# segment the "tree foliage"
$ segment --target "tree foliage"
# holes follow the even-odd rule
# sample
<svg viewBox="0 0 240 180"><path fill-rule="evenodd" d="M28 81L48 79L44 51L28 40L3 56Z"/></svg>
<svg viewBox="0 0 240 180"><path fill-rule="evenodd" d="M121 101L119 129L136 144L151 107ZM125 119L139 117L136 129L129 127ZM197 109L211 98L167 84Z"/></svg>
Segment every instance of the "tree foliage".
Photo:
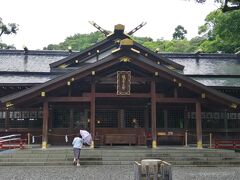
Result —
<svg viewBox="0 0 240 180"><path fill-rule="evenodd" d="M16 34L18 30L18 25L16 23L12 23L4 24L1 17L0 18L0 37L4 34L8 35L11 34Z"/></svg>
<svg viewBox="0 0 240 180"><path fill-rule="evenodd" d="M166 40L160 39L154 40L150 37L137 37L133 36L132 38L139 43L148 48L154 51L158 49L162 52L180 52L189 53L199 51L201 48L201 51L211 53L221 52L232 53L236 52L240 50L240 10L236 11L232 11L227 13L223 13L221 10L219 10L212 12L207 16L205 20L205 24L199 27L199 34L200 36L192 38L190 41L183 37L186 33L185 29L179 25L175 30L175 35L173 40ZM78 34L66 38L65 41L59 44L52 44L48 45L45 49L56 50L66 50L70 45L72 48L72 50L80 51L98 42L104 38L103 34L99 32L96 32L88 34Z"/></svg>
<svg viewBox="0 0 240 180"><path fill-rule="evenodd" d="M226 13L220 12L222 11L217 10L217 11L212 12L207 16L205 20L205 24L199 27L199 32L202 36L207 38L207 41L203 42L200 46L204 51L211 52L215 52L219 51L226 52L236 52L240 46L240 10Z"/></svg>
<svg viewBox="0 0 240 180"><path fill-rule="evenodd" d="M92 32L94 33L86 34L76 34L72 36L66 38L65 41L58 44L50 44L46 47L43 49L54 50L64 50L68 49L69 45L74 50L80 51L89 47L94 44L104 39L104 35L100 32Z"/></svg>
<svg viewBox="0 0 240 180"><path fill-rule="evenodd" d="M173 34L173 39L176 40L183 40L184 39L186 34L187 34L187 30L185 30L183 26L179 25L175 28L175 32Z"/></svg>
<svg viewBox="0 0 240 180"><path fill-rule="evenodd" d="M222 12L226 12L230 11L239 10L240 8L240 0L214 0L215 2L220 3L221 3L221 8L220 8ZM205 0L194 0L199 3L203 3L207 1Z"/></svg>
<svg viewBox="0 0 240 180"><path fill-rule="evenodd" d="M2 35L5 35L16 34L18 30L18 24L14 23L10 23L6 24L3 22L1 16L0 18L0 49L7 49L16 48L12 45L8 45L2 42L1 39Z"/></svg>

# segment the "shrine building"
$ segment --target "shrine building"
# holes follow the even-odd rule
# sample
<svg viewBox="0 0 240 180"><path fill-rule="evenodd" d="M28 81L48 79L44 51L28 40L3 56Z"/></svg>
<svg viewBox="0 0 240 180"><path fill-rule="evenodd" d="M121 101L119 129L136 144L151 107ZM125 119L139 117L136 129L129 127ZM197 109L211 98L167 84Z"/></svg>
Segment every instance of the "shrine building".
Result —
<svg viewBox="0 0 240 180"><path fill-rule="evenodd" d="M105 39L80 52L66 51L56 51L8 50L0 50L0 135L19 133L25 135L29 133L46 149L47 144L62 145L72 143L65 141L64 136L68 135L69 141L78 133L80 129L85 129L91 132L95 145L146 145L146 140L149 134L152 141L152 148L163 145L184 144L184 134L189 132L189 142L200 148L209 141L209 134L216 138L239 138L240 131L240 56L236 54L211 54L199 53L195 54L171 53L160 53L154 52L139 44L130 37L131 33L124 32L124 25L117 24L112 33L107 33Z"/></svg>

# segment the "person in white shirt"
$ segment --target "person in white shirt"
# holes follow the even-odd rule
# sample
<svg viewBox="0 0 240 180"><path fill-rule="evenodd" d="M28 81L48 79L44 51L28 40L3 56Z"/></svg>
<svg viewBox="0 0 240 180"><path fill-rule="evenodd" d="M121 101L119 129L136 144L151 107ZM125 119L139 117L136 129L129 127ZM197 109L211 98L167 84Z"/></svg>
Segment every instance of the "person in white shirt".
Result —
<svg viewBox="0 0 240 180"><path fill-rule="evenodd" d="M83 140L81 135L77 136L79 137L75 137L72 143L73 147L74 159L73 163L77 165L78 166L80 166L80 152L83 145Z"/></svg>

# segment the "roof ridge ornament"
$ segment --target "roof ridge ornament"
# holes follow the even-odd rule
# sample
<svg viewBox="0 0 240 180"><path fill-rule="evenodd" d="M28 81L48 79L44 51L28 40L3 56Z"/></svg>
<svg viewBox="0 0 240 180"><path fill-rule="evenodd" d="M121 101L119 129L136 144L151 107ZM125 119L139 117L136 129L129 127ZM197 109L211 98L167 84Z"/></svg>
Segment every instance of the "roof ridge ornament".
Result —
<svg viewBox="0 0 240 180"><path fill-rule="evenodd" d="M133 34L147 24L147 22L142 22L142 23L133 29L129 32L126 34L131 35Z"/></svg>
<svg viewBox="0 0 240 180"><path fill-rule="evenodd" d="M112 34L111 31L108 31L104 29L96 23L93 21L89 21L89 23L99 30L101 32L107 37ZM126 34L124 35L129 35L129 36L133 34L147 24L147 22L143 22L137 26ZM114 27L114 33L124 33L125 26L121 24L116 24Z"/></svg>
<svg viewBox="0 0 240 180"><path fill-rule="evenodd" d="M126 39L122 39L120 42L120 46L132 46L133 44L133 40L128 38L124 38Z"/></svg>
<svg viewBox="0 0 240 180"><path fill-rule="evenodd" d="M93 21L89 21L89 23L99 30L101 32L107 37L110 33L111 32L104 29Z"/></svg>

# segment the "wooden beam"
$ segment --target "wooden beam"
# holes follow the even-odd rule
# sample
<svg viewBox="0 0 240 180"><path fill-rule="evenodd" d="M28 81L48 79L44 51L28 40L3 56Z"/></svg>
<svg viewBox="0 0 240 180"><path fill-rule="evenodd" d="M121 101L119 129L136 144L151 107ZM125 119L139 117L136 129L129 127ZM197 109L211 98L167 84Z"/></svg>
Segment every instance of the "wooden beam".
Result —
<svg viewBox="0 0 240 180"><path fill-rule="evenodd" d="M103 83L107 82L105 83L111 83L116 84L116 77L103 77L99 78L96 78L96 80L101 82ZM135 82L139 82L143 83L146 82L150 82L152 78L137 77L131 77L131 81L132 83ZM115 73L114 75L116 75ZM89 77L88 79L90 79Z"/></svg>
<svg viewBox="0 0 240 180"><path fill-rule="evenodd" d="M47 97L47 101L50 102L90 102L91 100L91 93L83 93L83 97ZM171 97L167 98L166 97L162 97L162 94L156 94L156 102L165 103L196 103L197 101L197 99L193 98L175 98ZM111 97L118 98L151 98L151 94L147 93L131 93L131 95L120 96L115 93L95 93L95 97L106 97L113 98Z"/></svg>
<svg viewBox="0 0 240 180"><path fill-rule="evenodd" d="M90 102L90 96L87 97L87 96L85 97L47 97L47 101L50 102ZM88 94L90 95L90 93Z"/></svg>
<svg viewBox="0 0 240 180"><path fill-rule="evenodd" d="M95 93L95 97L107 97L112 98L110 97L119 98L149 98L152 96L148 93L132 93L129 95L118 95L115 93ZM90 95L90 93L83 93L84 98L85 97L89 97Z"/></svg>
<svg viewBox="0 0 240 180"><path fill-rule="evenodd" d="M156 97L156 101L160 103L196 103L197 101L197 99L193 98L172 98L158 97L157 99Z"/></svg>

